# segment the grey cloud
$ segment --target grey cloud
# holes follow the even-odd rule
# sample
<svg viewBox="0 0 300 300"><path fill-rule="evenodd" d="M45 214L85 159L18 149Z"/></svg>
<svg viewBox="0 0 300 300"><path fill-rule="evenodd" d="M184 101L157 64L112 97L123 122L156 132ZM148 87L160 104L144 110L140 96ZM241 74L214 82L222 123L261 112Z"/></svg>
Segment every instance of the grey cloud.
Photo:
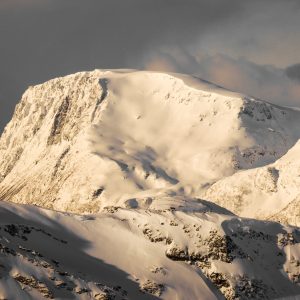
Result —
<svg viewBox="0 0 300 300"><path fill-rule="evenodd" d="M286 74L290 79L295 80L300 82L300 63L298 64L292 65L286 68Z"/></svg>
<svg viewBox="0 0 300 300"><path fill-rule="evenodd" d="M300 106L300 84L289 79L286 75L286 70L269 65L259 65L242 58L234 59L228 56L221 54L211 55L203 52L197 53L190 53L186 51L170 49L164 51L158 52L149 56L145 63L146 68L157 70L190 73L215 83L231 90L240 92L251 96L282 105L293 106Z"/></svg>
<svg viewBox="0 0 300 300"><path fill-rule="evenodd" d="M1 92L0 123L0 130L10 117L14 106L28 85L36 84L57 76L73 73L77 71L98 68L140 68L143 55L151 49L165 45L184 45L192 42L195 37L199 37L203 32L233 16L241 10L241 6L238 0L231 0L229 5L222 0L118 0L0 0L0 88Z"/></svg>

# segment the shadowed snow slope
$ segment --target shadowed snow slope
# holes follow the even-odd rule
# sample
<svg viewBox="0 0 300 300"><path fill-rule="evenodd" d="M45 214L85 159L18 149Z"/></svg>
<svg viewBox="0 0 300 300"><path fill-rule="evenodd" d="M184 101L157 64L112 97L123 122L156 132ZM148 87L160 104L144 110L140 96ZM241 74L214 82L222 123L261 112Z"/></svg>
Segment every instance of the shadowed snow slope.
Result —
<svg viewBox="0 0 300 300"><path fill-rule="evenodd" d="M300 233L298 229L274 223L237 218L217 207L212 208L207 203L199 201L198 208L191 212L182 211L178 209L150 210L111 209L96 215L83 216L59 213L30 206L0 203L0 299L43 299L47 298L64 299L113 299L118 300L139 299L198 300L225 299L272 299L299 295Z"/></svg>
<svg viewBox="0 0 300 300"><path fill-rule="evenodd" d="M113 205L123 207L146 208L158 204L159 195L177 196L186 201L205 192L213 183L238 171L262 167L263 172L268 164L273 163L287 152L299 139L300 111L276 106L225 90L212 84L190 76L130 70L96 70L55 79L28 89L18 105L12 120L5 129L0 141L0 198L19 203L30 203L53 209L84 213L97 212L104 207ZM279 210L289 203L282 200ZM270 216L278 211L270 211ZM270 171L271 177L277 174Z"/></svg>

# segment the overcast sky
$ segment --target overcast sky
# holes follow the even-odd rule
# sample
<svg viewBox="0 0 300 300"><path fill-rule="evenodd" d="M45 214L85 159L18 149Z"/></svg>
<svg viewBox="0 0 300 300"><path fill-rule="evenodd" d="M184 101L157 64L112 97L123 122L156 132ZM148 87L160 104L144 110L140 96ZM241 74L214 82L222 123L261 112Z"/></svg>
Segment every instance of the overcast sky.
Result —
<svg viewBox="0 0 300 300"><path fill-rule="evenodd" d="M132 68L174 71L194 74L234 90L243 92L272 102L287 105L300 106L300 0L124 0L0 0L0 132L11 117L14 107L27 87L61 75L98 68Z"/></svg>

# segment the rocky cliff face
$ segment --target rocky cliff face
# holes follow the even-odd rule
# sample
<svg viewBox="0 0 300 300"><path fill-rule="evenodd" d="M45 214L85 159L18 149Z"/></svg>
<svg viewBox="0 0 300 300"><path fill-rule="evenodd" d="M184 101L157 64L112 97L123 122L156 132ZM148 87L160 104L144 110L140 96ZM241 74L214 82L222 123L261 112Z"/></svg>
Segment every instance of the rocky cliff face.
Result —
<svg viewBox="0 0 300 300"><path fill-rule="evenodd" d="M97 106L101 93L101 88L97 76L87 76L87 74L82 74L60 79L56 79L39 86L29 88L16 108L12 122L7 126L1 139L1 157L2 161L1 174L2 180L1 184L3 199L14 199L18 202L28 202L48 207L53 207L54 202L60 199L58 195L63 186L67 186L69 177L78 188L87 175L85 171L85 162L93 159L91 155L79 141L86 124L91 124L91 119L96 114ZM82 176L82 180L78 180L73 176L76 169L78 177ZM70 158L73 155L77 156L75 160ZM91 195L86 195L89 199Z"/></svg>

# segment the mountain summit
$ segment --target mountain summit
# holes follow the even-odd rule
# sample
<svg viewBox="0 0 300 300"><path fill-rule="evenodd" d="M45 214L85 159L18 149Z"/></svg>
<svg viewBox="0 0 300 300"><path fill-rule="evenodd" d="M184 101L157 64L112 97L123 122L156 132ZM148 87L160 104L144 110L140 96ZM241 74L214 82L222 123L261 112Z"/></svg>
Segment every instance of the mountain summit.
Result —
<svg viewBox="0 0 300 300"><path fill-rule="evenodd" d="M165 206L165 202L159 200L161 195L177 196L167 205L176 206L176 197L184 201L191 198L200 197L220 203L219 197L226 193L217 182L229 176L234 176L234 186L238 184L244 170L259 170L274 162L286 154L299 138L300 111L277 106L229 91L200 79L186 75L130 70L96 70L92 72L83 72L51 80L43 84L31 87L25 92L0 140L0 198L18 203L28 203L56 210L83 213L96 213L108 206L142 208ZM286 201L276 201L264 217L276 214L294 199L290 198ZM274 173L266 171L266 181L260 182L260 186L268 185L278 175L276 169ZM235 210L235 205L229 204L228 208ZM222 205L228 206L223 200Z"/></svg>

